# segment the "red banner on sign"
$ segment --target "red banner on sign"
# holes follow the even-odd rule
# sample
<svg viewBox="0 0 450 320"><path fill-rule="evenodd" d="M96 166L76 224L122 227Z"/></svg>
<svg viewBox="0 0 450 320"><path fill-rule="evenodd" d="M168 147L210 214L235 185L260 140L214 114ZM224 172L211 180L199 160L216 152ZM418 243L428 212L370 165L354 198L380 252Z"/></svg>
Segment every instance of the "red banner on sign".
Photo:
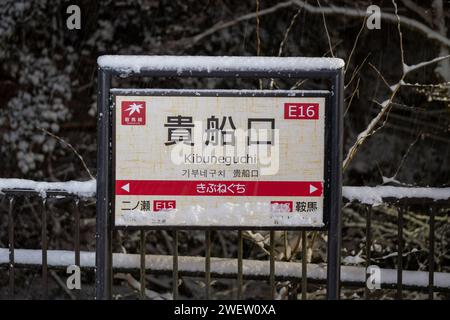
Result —
<svg viewBox="0 0 450 320"><path fill-rule="evenodd" d="M303 196L318 197L322 196L323 190L323 186L322 182L312 181L314 182L306 181L207 181L209 180L199 181L167 180L116 180L116 195L158 195L162 196L166 195L175 196Z"/></svg>

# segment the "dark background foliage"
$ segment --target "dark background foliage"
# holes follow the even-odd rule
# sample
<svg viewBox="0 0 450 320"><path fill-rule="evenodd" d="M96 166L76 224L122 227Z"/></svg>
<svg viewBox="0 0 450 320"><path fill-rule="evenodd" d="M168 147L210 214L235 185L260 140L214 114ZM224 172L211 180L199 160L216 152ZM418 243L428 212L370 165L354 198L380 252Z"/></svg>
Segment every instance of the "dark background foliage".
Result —
<svg viewBox="0 0 450 320"><path fill-rule="evenodd" d="M72 144L83 156L90 170L95 173L95 136L96 58L103 54L256 55L257 48L255 19L249 19L223 29L194 42L194 37L220 22L232 21L243 15L255 12L255 1L149 1L142 0L112 1L25 1L19 6L16 1L3 0L0 52L0 111L2 163L0 175L4 177L21 177L52 180L83 179L89 177L75 156L67 147L44 134L39 128L46 129ZM395 100L395 104L383 128L365 142L345 174L345 183L353 185L371 185L383 183L382 177L393 177L398 169L395 179L407 184L443 186L449 183L449 140L448 136L449 114L448 101L434 97L430 92L408 87L401 90ZM356 92L345 116L345 153L354 142L358 133L363 130L380 109L379 103L388 97L389 91L370 63L380 71L389 84L396 84L401 74L399 39L396 24L383 21L380 30L363 29L348 67L346 95L347 107L351 94ZM313 15L303 10L297 18L288 36L283 52L283 56L330 56L329 46L321 15ZM261 55L276 56L287 28L298 8L293 5L260 17ZM335 55L347 61L363 20L338 15L325 17ZM439 56L439 45L416 31L403 27L406 63L412 64ZM407 78L409 83L436 84L443 81L433 65L419 70ZM67 30L66 25L66 9L69 4L79 4L83 18L81 30ZM258 82L241 83L221 82L202 83L194 79L178 85L184 87L240 87L257 88ZM140 87L151 86L178 86L171 78L160 81L147 79L128 84ZM365 9L370 3L363 1L329 1L329 4ZM400 2L399 13L424 22ZM394 12L391 1L379 1L384 12ZM277 1L260 1L260 11L276 5ZM318 83L306 82L301 88L309 89L319 87ZM360 68L354 79L350 82L354 68ZM421 2L423 8L430 11L431 6Z"/></svg>
<svg viewBox="0 0 450 320"><path fill-rule="evenodd" d="M299 9L292 4L259 17L260 46L258 50L256 18L242 19L247 15L255 13L257 1L253 0L160 0L55 1L51 0L0 0L0 178L24 178L49 181L86 180L90 178L82 163L66 144L45 133L49 132L69 143L81 154L87 166L95 177L96 169L96 59L101 54L253 55L276 56L288 28ZM385 183L440 187L449 185L450 72L436 69L438 65L433 64L408 75L406 82L412 84L401 88L387 117L383 117L376 132L366 140L344 173L344 185L377 185ZM358 135L380 111L380 103L389 98L390 92L383 78L391 85L398 82L402 73L400 41L396 23L382 20L380 30L362 29L363 19L338 14L325 16L334 55L346 60L344 155L355 142ZM322 16L302 10L294 21L283 48L282 56L332 56ZM120 86L178 88L258 88L259 81L176 79L146 79L135 80L123 79ZM402 25L405 62L411 65L440 56L447 48L414 29ZM441 1L417 1L397 0L400 15L411 18L435 30L448 28L450 19L450 2L442 1L443 20L436 22L438 13L432 5ZM17 247L39 248L39 206L25 199L18 204L17 225L21 232L16 236ZM405 264L408 269L422 270L427 267L426 255L421 249L426 248L426 216L414 216L405 227L408 231L405 250L418 249L418 253L409 255ZM379 207L374 211L377 215L373 225L381 225L374 237L379 257L391 254L395 249L396 220L392 208ZM71 211L50 204L50 248L72 249ZM360 254L364 243L363 218L354 210L348 207L344 213L344 255ZM94 251L94 203L84 203L82 218L82 250ZM364 10L371 4L378 4L384 13L394 13L392 1L321 0L321 6L341 6ZM437 244L437 270L448 271L448 224L445 217L436 228L441 236ZM214 235L213 256L236 255L236 235L230 231ZM148 253L170 254L170 234L152 233L148 236ZM182 235L182 254L197 254L203 249L204 239L202 234ZM116 235L114 251L134 251L139 234L123 235L120 231ZM67 30L67 7L72 4L81 6L81 30ZM325 260L323 236L318 236L308 262L321 262ZM264 256L258 245L248 242L245 247L245 256L256 258ZM7 220L0 219L0 246L7 247ZM260 12L283 2L259 0ZM316 89L324 86L321 82L305 81L300 89ZM385 259L378 263L385 267L395 267L395 259ZM224 22L232 22L229 26L205 35L208 31ZM290 88L293 83L276 81L281 88ZM253 293L264 297L264 290L257 287ZM289 242L296 243L297 235L289 234ZM30 277L19 277L26 285ZM269 82L263 81L263 88L269 88ZM318 6L317 1L310 0L309 4ZM309 234L308 239L314 239L315 235Z"/></svg>

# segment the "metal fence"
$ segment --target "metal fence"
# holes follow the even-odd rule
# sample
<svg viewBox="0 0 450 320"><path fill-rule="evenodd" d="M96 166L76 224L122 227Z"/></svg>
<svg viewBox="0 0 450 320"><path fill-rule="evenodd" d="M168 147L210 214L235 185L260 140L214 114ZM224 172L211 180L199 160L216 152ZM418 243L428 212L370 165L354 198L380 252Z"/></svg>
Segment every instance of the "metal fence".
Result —
<svg viewBox="0 0 450 320"><path fill-rule="evenodd" d="M114 254L114 268L118 270L133 270L139 277L139 281L134 283L134 288L142 299L148 298L146 278L152 274L169 274L172 279L172 299L179 299L179 278L185 276L203 277L205 299L211 299L212 278L226 278L236 280L232 298L242 299L254 297L245 296L244 285L247 280L258 280L268 284L271 298L279 298L279 287L284 285L282 281L289 281L285 294L286 299L306 299L308 291L320 289L311 286L326 283L326 267L307 262L307 239L305 231L300 231L299 238L301 242L300 262L276 261L275 246L275 231L269 231L269 240L268 261L245 259L243 247L245 242L244 231L237 231L237 257L229 258L221 258L211 257L212 237L215 231L210 230L204 231L205 243L203 255L194 257L179 256L179 236L182 231L178 230L154 231L158 232L171 232L172 240L172 254L167 256L149 255L146 249L148 230L138 230L139 236L139 254ZM94 199L75 196L63 191L45 191L45 198L38 191L14 189L2 189L1 200L6 202L8 210L8 240L9 248L0 249L0 265L9 279L7 285L0 288L4 293L7 289L9 299L15 299L16 281L16 270L23 268L32 268L30 272L36 275L36 267L41 268L41 298L49 298L49 272L73 264L81 267L83 271L95 270L95 253L80 250L80 207L86 201L95 201ZM384 198L384 202L396 210L395 222L397 227L396 242L397 255L392 256L395 269L382 269L381 287L387 289L396 291L395 298L400 299L404 296L404 290L427 292L429 299L433 299L435 292L450 293L450 273L436 272L436 239L444 238L446 247L446 226L439 235L436 231L436 220L441 221L444 226L448 225L449 199L436 201L429 199L408 198L404 199ZM409 212L425 212L429 216L423 229L427 231L428 246L427 250L428 271L405 271L405 219L413 219ZM24 199L33 199L39 202L40 214L40 249L28 250L15 248L15 236L20 231L15 223L17 216L15 209L16 203ZM48 206L50 202L61 203L72 211L73 224L70 228L73 232L73 250L59 251L49 249L47 223L49 216ZM373 227L374 215L372 206L348 201L343 208L352 208L365 222L356 226L364 235L364 251L366 268L372 263L374 250L373 244L376 240ZM369 299L375 297L365 284L368 275L363 267L342 266L341 286L355 290L364 290L363 298ZM71 299L79 296L66 290ZM93 293L82 298L94 298Z"/></svg>

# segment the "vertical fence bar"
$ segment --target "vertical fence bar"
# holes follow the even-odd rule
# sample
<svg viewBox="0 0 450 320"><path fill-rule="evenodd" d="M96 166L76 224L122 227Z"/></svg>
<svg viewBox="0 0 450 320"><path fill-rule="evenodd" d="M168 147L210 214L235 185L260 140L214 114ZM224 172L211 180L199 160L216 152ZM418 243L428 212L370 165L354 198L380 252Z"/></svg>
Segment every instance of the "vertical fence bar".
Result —
<svg viewBox="0 0 450 320"><path fill-rule="evenodd" d="M205 251L205 299L209 300L210 298L210 293L211 277L210 268L211 248L211 231L207 230L205 233L206 244Z"/></svg>
<svg viewBox="0 0 450 320"><path fill-rule="evenodd" d="M435 260L434 261L435 254L435 210L434 206L430 206L429 219L429 258L428 256L429 264L429 282L428 289L429 299L432 300L434 299L434 282Z"/></svg>
<svg viewBox="0 0 450 320"><path fill-rule="evenodd" d="M401 300L402 298L402 286L403 264L403 221L404 207L400 206L397 211L398 213L398 249L397 270L397 299Z"/></svg>
<svg viewBox="0 0 450 320"><path fill-rule="evenodd" d="M302 288L301 300L306 300L307 298L307 235L306 231L302 231L302 282L301 284Z"/></svg>
<svg viewBox="0 0 450 320"><path fill-rule="evenodd" d="M109 111L110 98L109 91L111 83L111 75L107 70L98 69L97 90L98 121L97 126L97 178L96 201L96 276L95 295L96 299L111 299L112 295L112 236L110 198L112 192L110 184L111 173L110 164L110 109Z"/></svg>
<svg viewBox="0 0 450 320"><path fill-rule="evenodd" d="M331 119L334 119L335 126L332 126L329 134L331 135L330 141L331 157L330 161L331 177L328 197L329 209L328 229L327 252L327 299L336 300L340 298L340 281L341 259L341 243L342 237L341 233L342 187L342 157L343 135L343 112L342 108L343 104L344 88L344 76L343 67L335 72L331 79L332 95L330 99L330 109Z"/></svg>
<svg viewBox="0 0 450 320"><path fill-rule="evenodd" d="M46 199L44 198L41 203L41 225L42 231L41 235L42 247L42 273L43 291L43 295L44 299L48 299L48 276L47 253L48 248L47 237L47 216L46 203Z"/></svg>
<svg viewBox="0 0 450 320"><path fill-rule="evenodd" d="M14 286L15 276L15 262L14 249L15 251L14 242L14 216L13 211L15 198L12 195L9 199L8 222L8 227L9 249L9 297L12 301L15 296L14 292L15 288Z"/></svg>
<svg viewBox="0 0 450 320"><path fill-rule="evenodd" d="M80 267L80 210L79 206L80 204L80 200L79 198L75 198L74 203L74 216L75 220L74 233L74 240L75 260L75 265L79 267ZM76 299L77 295L75 292L74 296Z"/></svg>
<svg viewBox="0 0 450 320"><path fill-rule="evenodd" d="M243 234L241 230L239 230L238 233L238 254L237 267L238 271L237 278L238 289L237 292L237 298L238 300L242 300L243 296Z"/></svg>
<svg viewBox="0 0 450 320"><path fill-rule="evenodd" d="M140 232L140 299L142 300L146 299L146 278L145 280L146 272L146 262L145 260L146 256L146 252L145 248L146 244L145 238L146 236L145 230L141 229Z"/></svg>
<svg viewBox="0 0 450 320"><path fill-rule="evenodd" d="M178 241L179 235L177 230L175 230L173 236L174 240L173 247L173 274L172 278L173 284L173 299L176 300L178 299L178 281L179 283L178 276Z"/></svg>
<svg viewBox="0 0 450 320"><path fill-rule="evenodd" d="M79 268L80 266L80 217L79 204L79 200L77 197L75 200L75 208L74 215L75 219L74 234L74 239L75 259L75 263Z"/></svg>
<svg viewBox="0 0 450 320"><path fill-rule="evenodd" d="M274 237L275 235L274 231L270 231L270 252L269 250L270 258L270 277L271 297L273 299L275 299L275 294L276 290L275 285L275 241Z"/></svg>
<svg viewBox="0 0 450 320"><path fill-rule="evenodd" d="M364 293L365 295L365 299L370 299L370 293L369 289L367 285L368 275L367 270L368 272L368 268L371 264L371 222L372 210L372 206L367 206L369 207L366 207L366 242L365 250L366 254L366 263L365 278L366 280L365 285L365 289Z"/></svg>

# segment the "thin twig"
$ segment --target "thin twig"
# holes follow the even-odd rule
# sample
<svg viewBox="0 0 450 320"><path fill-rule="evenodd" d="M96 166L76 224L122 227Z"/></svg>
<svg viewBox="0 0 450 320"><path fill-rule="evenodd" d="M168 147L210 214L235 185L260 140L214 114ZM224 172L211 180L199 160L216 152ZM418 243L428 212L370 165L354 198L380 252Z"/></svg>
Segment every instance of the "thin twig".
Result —
<svg viewBox="0 0 450 320"><path fill-rule="evenodd" d="M348 83L344 85L344 90L351 84L356 76L360 71L365 64L367 60L371 54L371 52L369 52L360 65L356 67L352 74L351 78Z"/></svg>
<svg viewBox="0 0 450 320"><path fill-rule="evenodd" d="M77 299L75 295L68 289L66 285L62 280L57 274L54 270L50 270L50 272L51 276L55 279L56 283L63 289L65 293L69 296L71 300L75 300Z"/></svg>
<svg viewBox="0 0 450 320"><path fill-rule="evenodd" d="M353 46L346 64L344 69L344 73L345 75L349 66L354 53L358 42L361 34L362 34L362 32L365 28L367 17L364 17L363 22L355 40Z"/></svg>
<svg viewBox="0 0 450 320"><path fill-rule="evenodd" d="M259 11L260 5L259 0L256 0L256 12L255 10L256 18L256 47L257 53L256 51L257 56L260 56L261 54L261 48L260 29L260 20ZM262 79L258 79L259 87L260 91L261 89L262 91L263 87Z"/></svg>
<svg viewBox="0 0 450 320"><path fill-rule="evenodd" d="M75 153L74 154L78 157L91 179L95 179L93 175L92 175L83 158L70 143L66 142L65 140L60 137L59 137L54 134L43 128L37 128L46 134L54 138L65 145L71 150Z"/></svg>
<svg viewBox="0 0 450 320"><path fill-rule="evenodd" d="M395 173L392 178L395 179L397 176L399 172L406 160L413 146L418 142L422 135L422 130L417 136L415 140L410 144L407 150L402 158L400 163Z"/></svg>
<svg viewBox="0 0 450 320"><path fill-rule="evenodd" d="M291 20L289 25L284 34L284 36L279 46L278 55L279 56L281 56L283 52L283 50L288 38L288 36L294 25L299 14L301 13L302 9L303 8L299 8L297 12L296 12Z"/></svg>
<svg viewBox="0 0 450 320"><path fill-rule="evenodd" d="M282 40L280 43L278 53L278 57L280 57L282 55L284 47L287 41L288 37L289 34L294 25L295 22L298 16L301 12L302 8L299 8L297 12L294 15L290 22L290 23L285 32ZM273 88L275 84L275 81L272 77L270 84L270 89L274 89Z"/></svg>
<svg viewBox="0 0 450 320"><path fill-rule="evenodd" d="M383 81L385 85L386 85L389 90L390 90L391 87L379 70L370 62L368 63L370 67L374 69L375 71Z"/></svg>
<svg viewBox="0 0 450 320"><path fill-rule="evenodd" d="M348 111L349 110L352 103L354 97L357 92L359 92L359 89L360 79L359 77L355 88L355 89L352 94L350 98L350 100L344 113L344 117L345 117Z"/></svg>
<svg viewBox="0 0 450 320"><path fill-rule="evenodd" d="M323 23L326 33L328 41L329 47L330 52L332 57L335 57L333 50L333 48L330 35L329 34L325 17L324 13L322 13ZM319 0L317 0L317 2L320 9L321 7Z"/></svg>

